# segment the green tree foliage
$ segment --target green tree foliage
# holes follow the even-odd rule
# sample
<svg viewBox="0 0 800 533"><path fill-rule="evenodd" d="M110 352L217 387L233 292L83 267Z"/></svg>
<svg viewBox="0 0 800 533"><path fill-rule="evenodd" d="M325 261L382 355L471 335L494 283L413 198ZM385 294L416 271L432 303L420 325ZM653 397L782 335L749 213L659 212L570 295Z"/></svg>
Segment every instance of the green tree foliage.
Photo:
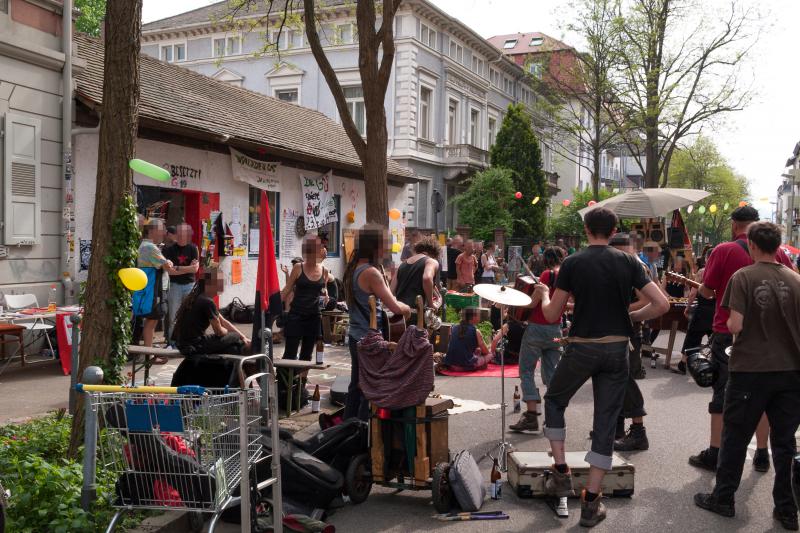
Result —
<svg viewBox="0 0 800 533"><path fill-rule="evenodd" d="M671 165L668 186L707 190L712 195L695 205L691 213L683 210L683 216L689 233L696 242L700 236L702 242L718 243L728 239L728 221L730 212L738 206L739 202L746 199L749 194L746 178L737 174L720 153L714 142L705 137L699 137L692 145L685 149L676 152ZM711 205L716 205L716 213L711 213Z"/></svg>
<svg viewBox="0 0 800 533"><path fill-rule="evenodd" d="M510 105L490 152L492 167L500 167L510 170L515 189L523 194L523 198L512 203L510 207L510 214L513 221L513 237L540 238L545 232L547 206L549 202L546 177L542 169L541 149L532 129L532 121L522 104ZM537 196L541 199L534 205L531 201ZM491 194L497 194L497 190Z"/></svg>
<svg viewBox="0 0 800 533"><path fill-rule="evenodd" d="M78 31L97 37L100 33L100 27L106 12L106 0L75 0L75 7L80 10L80 15L76 21L75 26Z"/></svg>
<svg viewBox="0 0 800 533"><path fill-rule="evenodd" d="M560 204L554 206L552 215L548 220L547 234L550 239L555 240L561 238L577 237L581 242L585 242L585 236L583 220L578 211L588 206L588 202L593 200L594 195L591 189L584 191L576 189L573 192L573 198L568 206ZM601 201L615 195L606 188L600 188L598 194Z"/></svg>
<svg viewBox="0 0 800 533"><path fill-rule="evenodd" d="M512 171L504 168L491 168L478 173L469 179L469 187L465 192L457 196L454 200L458 210L460 222L470 225L471 235L480 240L493 240L494 228L505 228L507 232L511 231L514 222L510 208L516 201L514 197L515 187L512 177Z"/></svg>

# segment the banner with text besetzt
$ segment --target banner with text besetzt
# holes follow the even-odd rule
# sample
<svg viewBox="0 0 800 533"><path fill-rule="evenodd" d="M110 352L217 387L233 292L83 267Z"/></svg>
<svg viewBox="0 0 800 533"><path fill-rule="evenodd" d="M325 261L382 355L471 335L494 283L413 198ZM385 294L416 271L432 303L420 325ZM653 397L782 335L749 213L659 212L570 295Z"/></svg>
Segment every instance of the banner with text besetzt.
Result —
<svg viewBox="0 0 800 533"><path fill-rule="evenodd" d="M270 162L258 160L250 157L230 147L232 170L232 175L235 180L247 183L257 188L272 191L280 191L280 182L277 176L277 171L280 166L280 162Z"/></svg>
<svg viewBox="0 0 800 533"><path fill-rule="evenodd" d="M316 229L338 220L338 213L333 190L332 171L324 174L315 176L301 174L300 180L302 195L302 215L304 219L306 230Z"/></svg>

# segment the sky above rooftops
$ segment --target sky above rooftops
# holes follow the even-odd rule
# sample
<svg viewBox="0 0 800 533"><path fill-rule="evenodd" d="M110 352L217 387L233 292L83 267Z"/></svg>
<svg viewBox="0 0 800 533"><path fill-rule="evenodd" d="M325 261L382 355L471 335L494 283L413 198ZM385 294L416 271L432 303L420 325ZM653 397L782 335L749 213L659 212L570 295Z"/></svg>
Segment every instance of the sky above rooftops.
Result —
<svg viewBox="0 0 800 533"><path fill-rule="evenodd" d="M759 199L766 197L773 201L784 170L784 165L794 146L800 139L800 99L797 92L800 87L800 69L793 67L797 56L796 25L800 17L800 0L770 0L759 3L765 18L765 29L753 52L749 63L753 78L753 87L757 93L755 99L747 109L730 115L723 126L704 133L716 142L723 154L737 171L747 177L751 185L752 199L765 218L771 215L772 205ZM560 30L571 15L566 0L431 0L435 5L467 25L484 37L519 32L540 31L581 49L580 40ZM149 22L215 3L210 0L144 0L143 21ZM722 6L726 5L726 0L709 0ZM754 3L758 0L736 0Z"/></svg>

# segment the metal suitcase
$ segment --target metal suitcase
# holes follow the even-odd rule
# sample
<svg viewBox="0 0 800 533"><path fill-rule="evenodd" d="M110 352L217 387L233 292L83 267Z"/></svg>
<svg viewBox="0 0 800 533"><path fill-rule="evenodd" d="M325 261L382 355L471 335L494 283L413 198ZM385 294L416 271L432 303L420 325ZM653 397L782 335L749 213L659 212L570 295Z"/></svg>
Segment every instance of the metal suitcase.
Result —
<svg viewBox="0 0 800 533"><path fill-rule="evenodd" d="M544 489L544 485L546 477L553 467L553 460L550 452L524 452L517 451L508 453L508 467L507 476L509 484L518 496L525 498L546 496ZM606 473L601 485L603 496L630 497L634 492L634 481L635 467L616 454L612 455L612 470ZM589 464L584 461L586 452L566 452L566 460L572 472L573 480L573 486L576 496L580 495L588 478Z"/></svg>

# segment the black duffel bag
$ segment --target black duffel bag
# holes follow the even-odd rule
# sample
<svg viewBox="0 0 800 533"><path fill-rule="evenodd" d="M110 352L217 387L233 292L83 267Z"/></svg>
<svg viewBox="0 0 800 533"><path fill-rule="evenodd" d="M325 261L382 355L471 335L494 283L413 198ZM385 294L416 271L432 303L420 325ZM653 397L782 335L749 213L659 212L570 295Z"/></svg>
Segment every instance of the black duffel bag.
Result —
<svg viewBox="0 0 800 533"><path fill-rule="evenodd" d="M252 305L245 305L240 298L234 297L230 304L221 309L222 316L228 320L235 323L253 323L255 312L255 307Z"/></svg>

